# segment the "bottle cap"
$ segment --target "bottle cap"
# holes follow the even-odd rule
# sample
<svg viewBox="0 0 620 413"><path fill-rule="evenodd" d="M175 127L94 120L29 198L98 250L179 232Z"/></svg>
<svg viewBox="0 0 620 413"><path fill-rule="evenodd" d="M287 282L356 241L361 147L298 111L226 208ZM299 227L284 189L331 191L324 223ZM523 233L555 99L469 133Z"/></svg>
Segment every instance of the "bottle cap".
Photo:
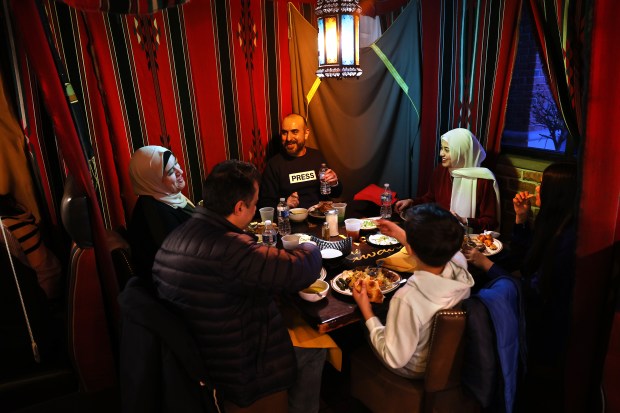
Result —
<svg viewBox="0 0 620 413"><path fill-rule="evenodd" d="M283 202L285 201L285 198L280 198L280 201Z"/></svg>
<svg viewBox="0 0 620 413"><path fill-rule="evenodd" d="M325 215L336 214L337 214L337 210L336 209L332 209L327 211L326 210Z"/></svg>
<svg viewBox="0 0 620 413"><path fill-rule="evenodd" d="M270 225L271 225L272 222L269 220L265 220L265 226Z"/></svg>

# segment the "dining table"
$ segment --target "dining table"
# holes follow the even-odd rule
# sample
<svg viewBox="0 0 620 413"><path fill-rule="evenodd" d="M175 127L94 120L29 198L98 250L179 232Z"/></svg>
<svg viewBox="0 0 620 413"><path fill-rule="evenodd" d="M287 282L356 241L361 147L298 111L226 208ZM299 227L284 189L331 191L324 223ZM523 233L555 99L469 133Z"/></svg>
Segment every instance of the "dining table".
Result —
<svg viewBox="0 0 620 413"><path fill-rule="evenodd" d="M321 333L327 333L363 319L352 296L339 293L331 286L331 281L345 270L366 266L375 266L378 259L387 257L398 252L402 249L402 245L376 245L368 242L369 236L378 232L377 228L369 230L361 230L359 239L352 243L352 252L359 250L359 254L352 254L335 259L323 259L323 267L326 271L325 281L330 282L330 288L325 297L319 301L313 302L306 301L297 295L290 295L285 298L294 308L298 310L307 323ZM309 216L307 220L298 223L292 222L291 233L306 234L321 238L321 229L325 219L314 218ZM405 284L400 284L395 290L386 294L382 304L373 304L373 311L378 315L386 314L389 306L389 302L395 291ZM338 230L338 236L330 237L329 241L338 241L346 239L346 231L343 223L339 223ZM408 278L412 273L397 272L401 278ZM394 222L399 222L399 217L394 217ZM374 220L380 217L367 217Z"/></svg>
<svg viewBox="0 0 620 413"><path fill-rule="evenodd" d="M403 248L402 244L388 245L379 245L369 242L370 235L380 233L376 227L372 229L360 229L360 238L352 243L352 251L359 250L359 254L352 254L335 259L323 259L323 266L326 273L325 280L330 284L330 288L325 297L318 301L312 302L306 301L296 294L287 295L283 297L286 302L296 309L306 322L320 333L332 332L350 324L360 322L363 318L352 296L340 293L333 288L331 281L345 270L350 270L358 267L377 266L377 259L384 259L399 252ZM317 215L309 216L301 222L291 222L291 234L305 234L322 239L322 229L325 219ZM398 285L394 290L384 294L384 300L381 304L373 303L373 312L381 318L387 314L389 303L396 291L404 286L404 282ZM469 269L474 277L478 288L486 283L485 274L470 265ZM328 239L334 242L346 239L346 230L343 222L338 222L338 235ZM345 217L354 217L360 219L377 220L380 216L367 216L354 213ZM489 257L494 262L508 255L505 247L500 253ZM390 220L401 226L404 221L398 214L392 214ZM412 272L394 271L404 280L408 279ZM277 248L283 248L280 236L278 237ZM497 240L501 247L501 241Z"/></svg>

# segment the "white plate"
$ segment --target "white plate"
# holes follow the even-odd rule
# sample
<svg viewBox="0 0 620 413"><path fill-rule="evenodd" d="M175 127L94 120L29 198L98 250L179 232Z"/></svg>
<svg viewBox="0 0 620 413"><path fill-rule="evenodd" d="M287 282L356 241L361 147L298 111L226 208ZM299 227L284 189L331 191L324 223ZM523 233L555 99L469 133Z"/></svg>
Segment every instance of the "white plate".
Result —
<svg viewBox="0 0 620 413"><path fill-rule="evenodd" d="M383 234L377 233L378 234L373 234L367 237L367 241L369 244L382 247L383 246L390 246L399 244L399 241L397 239Z"/></svg>
<svg viewBox="0 0 620 413"><path fill-rule="evenodd" d="M331 248L329 248L321 250L321 254L323 259L332 259L340 257L343 255L343 252L339 250Z"/></svg>
<svg viewBox="0 0 620 413"><path fill-rule="evenodd" d="M344 273L340 273L331 280L331 285L334 291L344 295L352 296L352 292L350 289L342 290L337 284L337 279L342 278L343 274ZM389 271L399 278L391 284L387 289L381 290L384 295L395 290L401 285L399 282L401 278L398 274L390 270L383 269L383 271Z"/></svg>
<svg viewBox="0 0 620 413"><path fill-rule="evenodd" d="M491 249L485 246L485 250L481 252L484 254L482 255L489 256L494 255L498 253L503 249L503 245L502 242L494 238L493 242L496 247L498 247L494 250L491 250ZM476 239L479 234L470 234L471 239Z"/></svg>
<svg viewBox="0 0 620 413"><path fill-rule="evenodd" d="M377 229L376 221L374 219L370 219L366 218L367 219L361 219L361 225L360 229L363 230L373 230Z"/></svg>

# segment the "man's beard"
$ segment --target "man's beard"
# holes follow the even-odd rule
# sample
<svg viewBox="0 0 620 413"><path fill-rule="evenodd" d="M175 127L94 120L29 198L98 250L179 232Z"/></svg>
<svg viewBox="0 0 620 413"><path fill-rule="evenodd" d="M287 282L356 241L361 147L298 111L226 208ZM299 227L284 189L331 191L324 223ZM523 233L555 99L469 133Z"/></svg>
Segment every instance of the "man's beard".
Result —
<svg viewBox="0 0 620 413"><path fill-rule="evenodd" d="M293 150L289 150L289 149L286 143L284 147L284 148L287 154L291 156L298 156L298 154L302 152L305 146L305 142L300 143L299 141L295 141L295 145Z"/></svg>

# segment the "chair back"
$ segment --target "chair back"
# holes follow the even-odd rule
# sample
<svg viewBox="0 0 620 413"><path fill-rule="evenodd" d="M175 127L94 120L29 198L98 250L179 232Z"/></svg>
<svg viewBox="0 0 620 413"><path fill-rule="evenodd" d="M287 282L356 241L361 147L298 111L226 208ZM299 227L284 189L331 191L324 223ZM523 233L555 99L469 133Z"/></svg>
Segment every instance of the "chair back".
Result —
<svg viewBox="0 0 620 413"><path fill-rule="evenodd" d="M426 372L423 379L407 379L394 373L383 365L369 347L365 346L352 353L351 360L351 394L373 412L399 411L406 412L474 412L479 410L474 400L463 393L460 383L461 367L463 359L463 337L466 321L466 312L459 309L445 309L437 312L433 319Z"/></svg>
<svg viewBox="0 0 620 413"><path fill-rule="evenodd" d="M434 317L431 335L429 353L427 363L427 368L424 379L426 392L436 392L460 386L460 373L463 360L463 334L465 330L466 320L466 314L464 310L449 309L438 311Z"/></svg>
<svg viewBox="0 0 620 413"><path fill-rule="evenodd" d="M110 325L106 316L104 301L93 243L87 196L78 188L73 179L69 176L66 181L61 204L61 214L64 226L73 241L70 256L68 278L68 307L67 311L69 355L78 375L81 391L92 392L112 387L116 384L115 362L110 337Z"/></svg>

